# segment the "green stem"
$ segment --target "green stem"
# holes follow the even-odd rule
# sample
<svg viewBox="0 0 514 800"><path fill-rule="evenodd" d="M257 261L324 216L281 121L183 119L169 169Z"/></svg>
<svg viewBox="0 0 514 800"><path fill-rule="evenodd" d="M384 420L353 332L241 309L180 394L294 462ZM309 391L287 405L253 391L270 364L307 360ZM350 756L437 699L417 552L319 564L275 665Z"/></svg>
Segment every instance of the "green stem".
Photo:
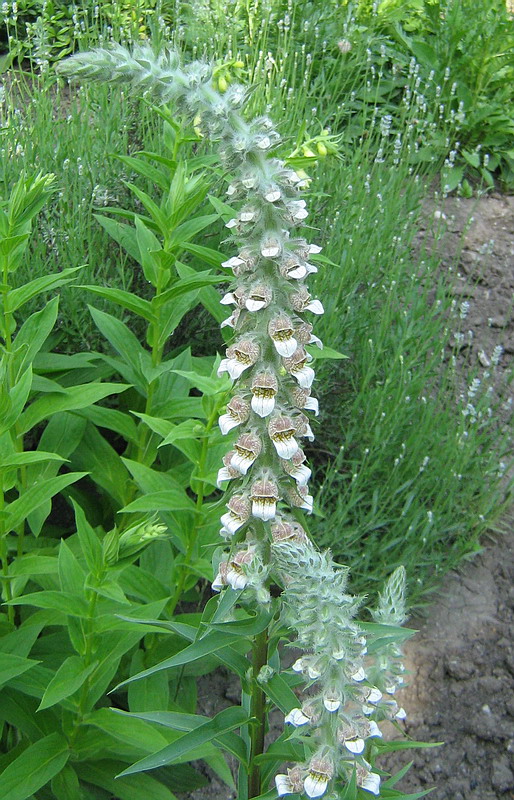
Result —
<svg viewBox="0 0 514 800"><path fill-rule="evenodd" d="M198 536L198 527L201 519L204 497L204 485L203 480L199 480L199 485L196 500L196 522L191 533L179 574L175 591L168 607L168 612L172 617L183 592L186 579L189 574L191 562L196 545ZM203 476L205 469L205 465L208 453L209 441L209 434L218 417L219 406L216 404L206 424L202 447L198 464L198 475Z"/></svg>
<svg viewBox="0 0 514 800"><path fill-rule="evenodd" d="M255 759L264 752L265 725L266 717L265 711L266 697L258 681L258 677L262 668L267 662L268 640L268 630L266 629L256 636L253 644L252 659L251 715L257 720L251 727L250 738L251 745L250 758L250 768L248 782L248 798L258 797L261 793L261 778L259 765L255 763Z"/></svg>
<svg viewBox="0 0 514 800"><path fill-rule="evenodd" d="M89 592L89 600L88 604L87 617L85 621L85 650L82 659L85 668L89 667L92 659L94 638L94 620L98 596L97 592L92 588ZM91 676L89 675L84 682L81 688L78 704L78 711L73 723L73 728L70 737L70 746L72 747L85 714L90 685Z"/></svg>

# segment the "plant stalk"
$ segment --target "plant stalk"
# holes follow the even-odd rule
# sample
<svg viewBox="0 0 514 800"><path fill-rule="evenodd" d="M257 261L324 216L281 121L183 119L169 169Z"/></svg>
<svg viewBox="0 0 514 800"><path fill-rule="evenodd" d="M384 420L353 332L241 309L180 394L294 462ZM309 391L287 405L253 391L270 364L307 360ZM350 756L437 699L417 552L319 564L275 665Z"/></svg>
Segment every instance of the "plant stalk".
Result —
<svg viewBox="0 0 514 800"><path fill-rule="evenodd" d="M254 760L264 752L265 728L266 716L265 712L266 698L258 680L260 670L267 664L268 646L268 628L255 637L252 656L251 714L257 721L252 725L250 733L250 767L248 781L248 798L258 797L261 793L261 780L260 767Z"/></svg>

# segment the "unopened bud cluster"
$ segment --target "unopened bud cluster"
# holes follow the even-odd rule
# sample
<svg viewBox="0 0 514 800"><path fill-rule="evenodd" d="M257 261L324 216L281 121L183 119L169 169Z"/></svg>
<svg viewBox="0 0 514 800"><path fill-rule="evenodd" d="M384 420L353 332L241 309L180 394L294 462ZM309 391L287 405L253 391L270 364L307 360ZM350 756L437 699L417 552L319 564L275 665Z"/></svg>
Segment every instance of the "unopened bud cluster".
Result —
<svg viewBox="0 0 514 800"><path fill-rule="evenodd" d="M315 376L308 346L323 346L312 330L312 316L324 313L322 303L311 295L304 281L318 269L310 260L322 249L296 233L309 214L300 192L307 185L304 177L272 154L281 139L268 116L246 121L242 113L248 94L245 88L234 83L221 94L214 89L212 67L200 61L181 67L177 54L167 50L156 56L149 47L140 46L131 53L118 46L71 57L60 70L65 74L97 80L126 81L160 102L173 101L190 119L198 132L220 142L219 153L230 178L227 194L236 209L226 225L235 249L222 265L233 274L233 283L220 302L230 308L222 326L233 329L233 337L219 366L219 374L227 373L234 380L234 392L219 422L222 433L235 437L219 468L218 485L228 484L226 510L221 519L221 535L227 543L212 586L216 591L228 586L269 604L269 585L276 580L284 587L284 621L299 634L295 644L307 652L293 666L314 690L303 705L292 710L285 722L308 732L313 754L307 763L299 764L275 779L279 796L297 792L314 799L350 780L355 771L359 787L378 795L380 780L364 757L369 740L381 735L376 720L403 715L391 695L400 681L399 651L391 648L370 660L364 630L353 620L360 603L345 592L347 571L335 565L328 552L318 553L294 515L297 508L310 513L314 504L307 485L311 475L301 441L314 438L306 410L318 415L318 401L311 393ZM400 601L391 588L377 614L394 616L392 596Z"/></svg>

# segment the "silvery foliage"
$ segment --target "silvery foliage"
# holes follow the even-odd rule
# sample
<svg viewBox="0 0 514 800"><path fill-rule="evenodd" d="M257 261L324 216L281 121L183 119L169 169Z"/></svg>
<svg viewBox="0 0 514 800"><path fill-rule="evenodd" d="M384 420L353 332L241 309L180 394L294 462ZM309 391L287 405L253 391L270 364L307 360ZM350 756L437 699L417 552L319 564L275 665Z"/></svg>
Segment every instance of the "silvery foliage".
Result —
<svg viewBox="0 0 514 800"><path fill-rule="evenodd" d="M130 83L132 88L159 103L173 102L210 140L218 141L221 161L230 177L227 196L239 209L226 225L237 248L222 265L233 272L234 282L220 302L233 308L223 325L234 329L234 337L218 370L234 379L234 394L219 422L224 435L237 428L238 436L218 472L219 485L229 483L227 509L221 519L221 535L226 541L226 551L218 564L213 589L233 588L265 604L270 602L269 586L276 581L282 586L282 615L286 624L297 632L295 644L306 653L292 666L307 682L306 702L286 715L286 724L301 729L311 746L311 758L275 778L279 796L297 792L316 799L356 775L357 785L375 795L380 794L380 778L365 758L371 740L381 736L378 720L404 717L392 695L402 683L401 651L390 636L374 642L373 655L369 655L366 631L355 619L361 601L346 592L348 570L334 563L328 551L318 552L297 520L296 508L311 513L314 500L307 489L310 474L300 440L314 438L306 411L318 412L318 401L310 392L315 377L308 345L323 346L313 332L309 316L324 313L320 300L311 297L304 280L318 268L308 259L322 250L294 232L309 215L300 193L304 185L297 172L272 154L281 140L270 119L265 116L246 121L242 113L249 94L245 87L233 83L223 95L212 88L213 68L200 60L181 67L178 54L168 49L156 55L149 46L137 46L131 53L119 45L74 56L61 65L60 73L83 79ZM381 625L400 625L404 620L405 571L401 567L390 577L373 618Z"/></svg>

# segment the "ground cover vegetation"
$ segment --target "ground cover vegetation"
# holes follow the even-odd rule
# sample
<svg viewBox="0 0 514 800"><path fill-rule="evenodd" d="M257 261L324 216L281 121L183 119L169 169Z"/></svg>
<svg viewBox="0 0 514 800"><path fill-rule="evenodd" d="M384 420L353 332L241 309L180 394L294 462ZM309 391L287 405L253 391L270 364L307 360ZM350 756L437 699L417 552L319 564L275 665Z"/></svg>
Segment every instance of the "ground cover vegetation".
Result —
<svg viewBox="0 0 514 800"><path fill-rule="evenodd" d="M507 399L491 390L502 352L496 351L463 384L455 369L459 343L466 334L466 309L450 299L452 275L442 274L432 252L413 252L414 235L428 189L468 192L512 177L511 122L505 109L512 86L512 25L502 5L481 4L471 19L464 3L343 7L235 5L230 24L221 6L118 3L67 9L58 3L3 5L6 37L2 115L2 422L0 443L2 597L0 660L2 688L0 786L6 798L167 797L205 785L205 777L186 763L200 757L231 787L235 784L225 754L240 759L239 797L271 797L298 789L339 797L401 796L373 760L386 747L365 722L345 716L346 734L338 734L348 695L359 700L356 637L367 635L369 655L396 656L406 579L408 603L417 605L444 571L479 549L480 535L495 524L509 496L503 474L509 442L499 420ZM54 62L78 49L154 36L155 47L168 38L189 60L205 55L215 66L207 81L218 98L231 97L237 82L253 89L245 99L246 120L269 112L283 139L268 145L309 199L308 224L298 203L294 223L324 248L311 253L310 289L325 305L315 331L326 347L305 346L316 367L320 411L303 446L314 473L308 498L303 479L295 478L305 511L314 510L310 536L352 570L352 592L367 592L376 616L353 623L358 601L325 596L334 624L352 652L355 680L340 698L341 675L307 661L295 671L280 671L278 645L296 629L301 644L324 659L293 612L310 587L287 584L285 576L306 570L343 589L347 574L303 541L296 527L287 550L275 543L273 561L263 560L260 516L255 539L220 549L219 518L230 514L218 485L220 467L241 473L217 424L231 397L233 322L223 327L230 247L226 240L239 189L224 191L236 165L221 151L207 107L180 109L180 98L128 93L129 85L70 84L55 75ZM243 704L209 719L197 714L197 679L221 664L242 679ZM288 730L268 754L261 754L267 702L290 716ZM379 670L367 666L366 691L387 689ZM257 589L273 579L285 597L265 602ZM279 777L276 790L267 787L280 765L288 761L308 765ZM303 674L313 687L299 710L295 689ZM209 601L211 581L229 588ZM486 55L475 41L488 32ZM224 342L230 350L218 375Z"/></svg>

